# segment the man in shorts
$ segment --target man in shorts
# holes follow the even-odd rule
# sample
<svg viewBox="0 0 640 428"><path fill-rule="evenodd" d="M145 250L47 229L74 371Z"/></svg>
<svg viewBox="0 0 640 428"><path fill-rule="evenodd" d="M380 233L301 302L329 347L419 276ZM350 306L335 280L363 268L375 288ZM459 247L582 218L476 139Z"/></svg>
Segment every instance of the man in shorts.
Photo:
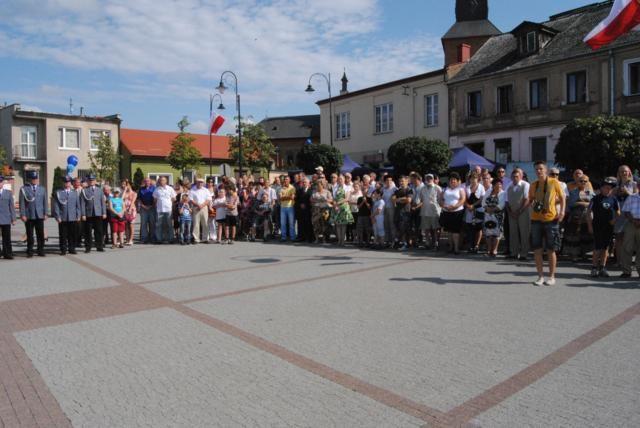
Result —
<svg viewBox="0 0 640 428"><path fill-rule="evenodd" d="M593 265L590 277L609 277L606 267L609 247L612 243L614 232L614 225L618 216L620 215L620 208L617 199L612 193L613 188L617 185L617 179L614 177L607 177L601 185L600 192L590 202L587 220L589 233L594 237Z"/></svg>
<svg viewBox="0 0 640 428"><path fill-rule="evenodd" d="M558 180L548 176L548 170L545 162L537 161L534 165L537 178L531 185L529 190L528 205L532 206L531 242L535 257L536 269L539 277L532 283L537 286L544 285L551 286L556 283L555 276L557 261L556 252L560 251L561 245L560 230L559 225L564 218L566 201L564 192ZM546 249L549 266L549 278L544 280L544 266L543 255Z"/></svg>

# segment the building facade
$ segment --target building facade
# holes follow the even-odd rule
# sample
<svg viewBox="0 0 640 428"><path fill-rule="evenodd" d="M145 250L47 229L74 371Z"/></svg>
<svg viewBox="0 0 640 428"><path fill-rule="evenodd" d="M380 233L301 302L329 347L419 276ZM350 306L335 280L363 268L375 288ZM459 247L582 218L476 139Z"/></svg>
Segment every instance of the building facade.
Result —
<svg viewBox="0 0 640 428"><path fill-rule="evenodd" d="M298 152L302 149L304 145L309 143L316 144L320 142L320 115L307 115L303 116L293 116L266 118L258 124L262 127L276 149L276 155L273 169L284 171L296 168L296 159Z"/></svg>
<svg viewBox="0 0 640 428"><path fill-rule="evenodd" d="M212 178L216 181L223 175L232 175L229 154L228 155L230 139L225 136L211 136L211 146L209 142L209 135L199 134L191 134L195 139L193 145L202 153L202 162L198 169L183 172L172 168L166 160L171 150L171 142L179 133L173 132L127 129L122 128L121 133L121 151L122 155L121 170L121 176L132 179L136 171L140 168L145 178L157 179L162 176L167 177L169 183L173 184L182 178L186 178L193 182L196 177Z"/></svg>
<svg viewBox="0 0 640 428"><path fill-rule="evenodd" d="M609 12L613 2L603 2L568 11L554 16L542 23L524 22L510 32L491 37L449 82L450 145L452 149L466 146L487 158L502 164L516 164L530 168L533 161L542 160L554 163L554 150L562 130L570 120L580 117L590 117L602 114L619 114L640 118L640 32L624 36L605 49L593 52L582 40Z"/></svg>
<svg viewBox="0 0 640 428"><path fill-rule="evenodd" d="M5 150L16 177L15 186L20 187L24 183L25 171L34 170L39 172L42 186L50 186L53 182L54 171L56 167L66 168L69 155L74 155L79 159L77 174L82 175L90 171L89 153L96 150L95 142L105 135L110 136L113 146L118 148L120 136L119 132L121 120L119 116L93 117L81 115L65 115L21 110L20 104L14 104L0 108L0 144Z"/></svg>
<svg viewBox="0 0 640 428"><path fill-rule="evenodd" d="M435 71L351 92L343 90L342 95L333 98L331 103L326 99L318 102L321 112L321 140L323 144L329 144L333 132L333 143L341 152L360 164L381 165L386 161L389 146L401 139L411 137L424 137L446 141L448 136L448 98L444 68ZM330 105L331 105L332 125L330 123Z"/></svg>

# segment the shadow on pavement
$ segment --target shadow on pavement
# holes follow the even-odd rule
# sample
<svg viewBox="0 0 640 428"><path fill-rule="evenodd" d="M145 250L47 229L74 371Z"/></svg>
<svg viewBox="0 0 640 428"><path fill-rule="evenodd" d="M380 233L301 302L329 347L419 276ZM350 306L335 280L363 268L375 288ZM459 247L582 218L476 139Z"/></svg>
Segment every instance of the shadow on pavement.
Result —
<svg viewBox="0 0 640 428"><path fill-rule="evenodd" d="M529 284L529 282L498 281L471 280L467 279L446 279L435 277L423 277L419 278L390 278L390 281L403 282L409 282L416 281L427 282L440 285L458 284L467 285L465 284L484 285L510 285Z"/></svg>
<svg viewBox="0 0 640 428"><path fill-rule="evenodd" d="M601 282L597 283L593 283L573 284L566 284L566 286L571 287L579 288L594 287L604 288L619 289L640 289L640 284L631 282L613 282L605 283Z"/></svg>

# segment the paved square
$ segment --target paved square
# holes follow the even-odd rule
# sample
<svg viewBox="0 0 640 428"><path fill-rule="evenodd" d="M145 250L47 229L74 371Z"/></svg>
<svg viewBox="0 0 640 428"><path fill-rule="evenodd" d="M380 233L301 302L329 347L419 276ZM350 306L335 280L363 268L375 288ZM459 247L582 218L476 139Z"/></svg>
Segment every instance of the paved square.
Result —
<svg viewBox="0 0 640 428"><path fill-rule="evenodd" d="M431 253L372 252L348 248L238 243L232 246L143 246L65 258L51 254L46 259L3 261L0 291L0 426L207 426L299 426L320 427L467 426L615 426L640 426L640 367L638 360L640 337L640 289L637 282L593 281L584 269L562 265L557 287L532 287L533 265L469 258L426 257Z"/></svg>

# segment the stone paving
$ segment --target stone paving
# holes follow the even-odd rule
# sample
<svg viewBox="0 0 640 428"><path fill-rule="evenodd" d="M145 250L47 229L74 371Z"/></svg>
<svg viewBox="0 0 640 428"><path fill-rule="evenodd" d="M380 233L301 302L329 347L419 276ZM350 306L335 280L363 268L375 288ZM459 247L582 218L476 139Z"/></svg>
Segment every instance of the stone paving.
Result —
<svg viewBox="0 0 640 428"><path fill-rule="evenodd" d="M349 247L238 243L232 246L142 246L62 257L55 254L55 232L51 228L47 258L0 260L0 427L289 427L640 427L640 288L638 281L596 280L587 277L587 266L561 266L556 287L533 287L533 264L484 260L480 257L448 258L421 251L407 253L364 251Z"/></svg>

